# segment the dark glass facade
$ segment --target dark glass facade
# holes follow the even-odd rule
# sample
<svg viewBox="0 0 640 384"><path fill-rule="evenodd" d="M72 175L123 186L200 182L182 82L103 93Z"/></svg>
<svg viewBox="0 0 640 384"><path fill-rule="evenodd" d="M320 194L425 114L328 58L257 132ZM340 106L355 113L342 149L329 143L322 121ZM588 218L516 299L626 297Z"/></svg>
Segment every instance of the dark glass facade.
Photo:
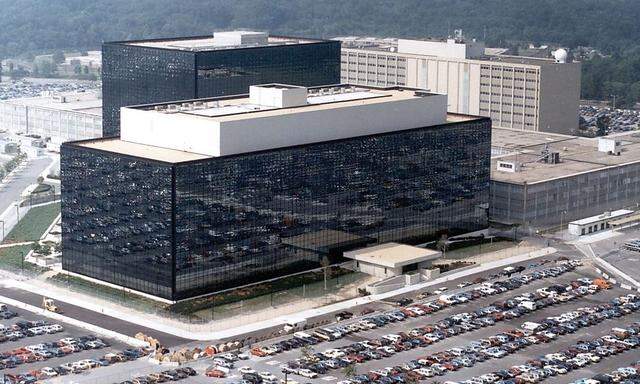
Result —
<svg viewBox="0 0 640 384"><path fill-rule="evenodd" d="M298 44L278 45L257 47L194 51L139 46L126 42L104 43L102 49L103 121L103 133L105 137L119 135L120 107L143 104L242 94L248 92L250 84L280 83L304 86L316 86L340 83L340 41L315 41Z"/></svg>
<svg viewBox="0 0 640 384"><path fill-rule="evenodd" d="M63 234L63 268L165 298L176 300L252 282L286 273L317 267L324 256L339 262L343 251L371 244L390 241L417 243L434 238L442 233L458 234L486 227L487 220L484 208L489 198L490 149L491 121L485 117L438 126L239 155L172 164L151 161L85 148L73 143L65 143L62 148Z"/></svg>

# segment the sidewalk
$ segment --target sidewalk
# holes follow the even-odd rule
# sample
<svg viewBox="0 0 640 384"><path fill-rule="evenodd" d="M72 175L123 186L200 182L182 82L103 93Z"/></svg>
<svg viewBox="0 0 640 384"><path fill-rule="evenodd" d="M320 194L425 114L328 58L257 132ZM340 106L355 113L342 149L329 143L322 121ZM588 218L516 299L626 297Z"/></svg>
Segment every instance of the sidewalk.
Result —
<svg viewBox="0 0 640 384"><path fill-rule="evenodd" d="M14 287L75 305L93 311L107 314L113 317L125 319L132 323L140 325L162 332L183 338L195 340L216 340L233 338L248 333L279 327L295 318L297 322L339 311L346 310L352 307L390 298L398 295L423 289L427 287L440 285L449 281L492 269L549 255L555 253L557 249L548 247L538 251L525 253L508 258L494 261L475 267L452 273L437 279L377 295L356 298L317 308L308 309L296 313L269 318L261 321L252 321L247 324L248 319L235 320L235 324L244 324L220 330L213 330L216 326L215 322L201 325L197 324L187 324L150 314L141 313L128 308L93 297L75 292L71 295L64 289L39 281L15 281L11 282ZM231 324L235 319L229 319Z"/></svg>

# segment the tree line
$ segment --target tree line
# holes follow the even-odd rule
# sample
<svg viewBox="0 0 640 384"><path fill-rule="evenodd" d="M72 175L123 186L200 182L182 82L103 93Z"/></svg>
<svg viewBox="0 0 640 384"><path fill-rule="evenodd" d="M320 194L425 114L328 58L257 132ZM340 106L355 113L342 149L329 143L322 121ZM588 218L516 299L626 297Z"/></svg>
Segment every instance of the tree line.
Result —
<svg viewBox="0 0 640 384"><path fill-rule="evenodd" d="M640 44L640 2L636 0L390 0L170 0L101 0L95 1L73 0L0 0L0 59L28 53L54 52L61 49L97 49L103 41L186 35L210 34L214 30L241 28L267 30L275 34L327 37L359 35L410 37L447 36L457 29L464 29L466 35L484 40L491 46L505 46L515 42L549 43L567 47L592 46L612 57L590 60L584 64L584 97L600 97L612 91L621 94L621 102L627 104L637 96L638 87L636 78L610 75L606 71L613 68L627 74L634 71L638 56L636 49Z"/></svg>

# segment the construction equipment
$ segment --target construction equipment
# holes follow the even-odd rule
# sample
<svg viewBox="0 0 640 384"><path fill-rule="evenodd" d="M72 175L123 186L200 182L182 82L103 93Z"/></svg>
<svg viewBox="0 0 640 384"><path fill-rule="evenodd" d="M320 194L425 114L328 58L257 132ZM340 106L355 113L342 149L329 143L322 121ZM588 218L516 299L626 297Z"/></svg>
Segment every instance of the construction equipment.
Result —
<svg viewBox="0 0 640 384"><path fill-rule="evenodd" d="M42 306L45 310L50 311L56 313L62 313L62 312L59 307L57 307L53 299L43 297Z"/></svg>

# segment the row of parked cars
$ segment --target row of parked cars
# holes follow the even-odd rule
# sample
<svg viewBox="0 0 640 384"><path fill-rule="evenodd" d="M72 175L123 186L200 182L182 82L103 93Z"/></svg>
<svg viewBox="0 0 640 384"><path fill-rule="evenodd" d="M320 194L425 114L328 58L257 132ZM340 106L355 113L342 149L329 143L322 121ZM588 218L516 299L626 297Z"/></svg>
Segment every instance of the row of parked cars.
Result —
<svg viewBox="0 0 640 384"><path fill-rule="evenodd" d="M237 361L242 360L247 360L251 357L245 353L238 353L228 352L221 354L215 355L212 359L212 365L205 370L205 376L211 377L220 378L226 377L230 370L234 368ZM243 375L248 367L243 367L239 370Z"/></svg>
<svg viewBox="0 0 640 384"><path fill-rule="evenodd" d="M561 265L493 282L484 282L480 286L458 293L440 295L437 299L408 305L385 313L370 316L348 324L341 324L330 327L321 328L310 331L294 333L294 337L266 346L255 347L251 350L251 354L261 357L271 355L285 351L319 343L338 339L348 334L361 331L384 326L390 322L402 321L409 317L414 317L434 313L444 308L466 303L479 298L506 292L518 288L535 280L550 277L557 277L576 268L580 263L576 261L566 261ZM518 317L518 310L508 312L507 316Z"/></svg>
<svg viewBox="0 0 640 384"><path fill-rule="evenodd" d="M635 384L640 382L640 360L635 362L635 364L617 368L617 369L608 373L601 373L597 374L591 378L583 378L572 382L571 384L599 384L622 383Z"/></svg>
<svg viewBox="0 0 640 384"><path fill-rule="evenodd" d="M59 357L89 349L96 349L105 347L108 345L92 335L75 338L64 338L54 342L49 342L30 345L23 347L0 353L0 369L13 368L20 364L31 363L46 360L53 357Z"/></svg>
<svg viewBox="0 0 640 384"><path fill-rule="evenodd" d="M6 304L2 303L0 303L0 318L6 320L18 316L18 313L15 312L9 309L9 308Z"/></svg>
<svg viewBox="0 0 640 384"><path fill-rule="evenodd" d="M135 377L130 380L123 381L116 384L149 384L162 383L172 381L179 381L187 378L192 376L196 376L197 372L191 367L186 366L184 367L180 367L170 370L166 370L159 372L152 373L145 375Z"/></svg>
<svg viewBox="0 0 640 384"><path fill-rule="evenodd" d="M455 384L509 384L536 383L553 376L565 374L573 370L582 368L592 363L596 363L604 358L640 346L640 323L633 323L627 328L613 328L611 334L589 341L581 341L562 351L554 353L549 353L539 358L530 360L523 364L468 379ZM635 294L619 297L625 302L621 305L611 304L600 305L579 310L577 315L570 313L566 314L576 316L571 320L561 323L551 318L547 319L541 331L535 331L534 335L546 333L546 336L556 337L564 333L575 332L575 327L580 328L596 324L608 318L624 316L640 309L640 300ZM501 347L505 354L511 352Z"/></svg>
<svg viewBox="0 0 640 384"><path fill-rule="evenodd" d="M106 354L99 358L91 359L83 359L78 361L65 363L57 366L44 367L40 369L17 375L6 375L7 379L11 383L17 383L24 384L33 383L39 380L44 380L66 375L71 374L78 374L99 367L112 365L120 362L124 362L134 360L148 354L147 350L140 348L129 348L119 352L111 352ZM66 338L61 349L68 346L79 347L83 349L97 349L107 347L108 344L99 339L91 335L78 338Z"/></svg>
<svg viewBox="0 0 640 384"><path fill-rule="evenodd" d="M21 320L11 325L7 326L0 324L0 342L13 341L27 337L31 337L46 334L55 334L64 331L64 327L59 324L55 324L40 320L34 321Z"/></svg>
<svg viewBox="0 0 640 384"><path fill-rule="evenodd" d="M288 372L296 373L310 378L309 371L318 374L353 363L357 363L385 358L402 351L425 346L438 342L446 338L484 327L509 318L505 313L514 313L516 318L526 313L554 304L553 300L544 297L534 301L534 307L530 309L519 304L532 300L531 293L525 294L481 308L473 312L460 313L447 317L436 323L414 328L406 333L390 334L377 339L368 340L339 348L329 349L320 353L290 362L283 369ZM500 334L490 339L479 341L471 352L460 348L416 360L408 365L409 375L417 379L436 376L491 358L499 358L524 346L552 340L554 334L541 323L536 331L525 329L520 336ZM370 375L362 375L351 381L360 384L368 384L373 381L383 384L395 383L400 377L393 379L387 377L396 371L393 366L385 370L370 372ZM589 292L581 293L570 284L562 287L563 295L568 295L573 298L582 296ZM524 338L536 334L532 339Z"/></svg>

